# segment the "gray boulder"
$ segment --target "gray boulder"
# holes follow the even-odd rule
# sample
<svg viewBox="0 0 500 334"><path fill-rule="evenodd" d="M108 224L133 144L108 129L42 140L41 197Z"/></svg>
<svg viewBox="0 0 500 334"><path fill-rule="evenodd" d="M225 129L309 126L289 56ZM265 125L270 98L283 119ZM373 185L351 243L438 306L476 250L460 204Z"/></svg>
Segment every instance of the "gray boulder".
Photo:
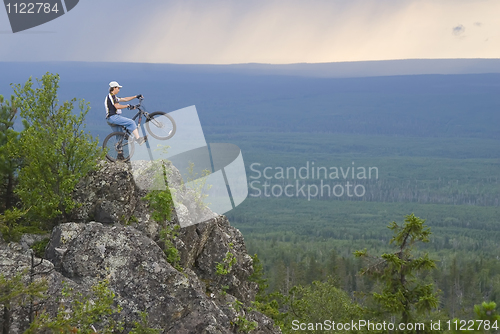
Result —
<svg viewBox="0 0 500 334"><path fill-rule="evenodd" d="M47 250L47 254L57 254L56 245L67 247L62 256L57 255L55 260L60 262L60 272L81 286L89 287L101 280L108 279L110 288L116 293L116 301L124 308L120 316L126 320L129 330L133 321L139 320L139 312L148 311L150 326L163 329L165 333L197 332L196 328L211 328L213 333L230 333L230 318L221 311L204 292L195 275L188 270L182 273L173 268L166 260L162 249L151 239L132 227L119 225L107 226L100 223L92 222L78 226L64 224L54 230L53 241ZM69 231L80 233L71 236L71 240L62 240Z"/></svg>
<svg viewBox="0 0 500 334"><path fill-rule="evenodd" d="M134 162L134 168L124 163L101 163L99 170L89 174L75 189L75 199L81 204L73 213L74 222L59 225L53 229L43 263L44 276L49 280L49 297L45 302L47 313L55 314L63 280L85 295L97 281L107 279L111 290L116 294L116 301L123 309L119 316L125 323L125 332L129 332L134 321L139 321L139 312L146 311L149 316L149 326L162 329L162 333L236 333L243 329L238 327L242 318L255 323L257 327L250 333L281 333L271 320L258 312L248 311L257 291L257 285L248 281L248 277L253 273L252 260L247 253L243 237L239 231L230 225L226 217L217 215L207 210L193 210L190 190L184 188L180 174L170 162L156 162ZM155 163L165 167L169 189L175 189L175 197L181 204L181 212L173 212L171 220L158 222L152 219L152 211L144 197L150 189L161 188L161 182L153 181L158 175ZM29 265L30 255L20 246L0 244L1 249L9 249L0 258L3 272L15 273ZM179 229L177 237L171 239L181 258L176 268L168 261L164 251L165 241L160 234L161 230L178 226L181 221L199 221L200 217L207 217L205 222ZM22 308L14 310L12 333L21 333L26 326L26 316ZM218 265L224 268L223 273L217 270ZM227 259L233 259L229 265Z"/></svg>
<svg viewBox="0 0 500 334"><path fill-rule="evenodd" d="M129 165L122 163L116 163L112 164L104 162L100 162L100 168L96 171L92 172L77 185L74 192L74 199L81 205L74 212L72 217L75 222L79 222L98 221L104 223L109 223L124 222L129 219L137 204L138 197L137 188L134 182Z"/></svg>

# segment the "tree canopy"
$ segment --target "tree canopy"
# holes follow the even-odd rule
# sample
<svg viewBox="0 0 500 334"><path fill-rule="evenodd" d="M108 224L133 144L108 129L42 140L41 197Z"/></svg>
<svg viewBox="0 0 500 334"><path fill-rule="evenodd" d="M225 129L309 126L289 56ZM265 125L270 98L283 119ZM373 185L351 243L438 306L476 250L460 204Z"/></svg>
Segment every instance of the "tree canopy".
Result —
<svg viewBox="0 0 500 334"><path fill-rule="evenodd" d="M75 206L71 196L73 190L80 179L95 167L98 159L102 158L102 150L98 145L98 141L85 131L85 117L90 109L90 105L83 100L71 99L60 104L57 95L59 84L59 75L47 73L40 79L36 79L37 88L31 77L24 85L14 85L15 103L19 109L25 128L20 137L16 152L17 156L23 158L23 164L19 172L19 183L16 189L24 207L31 208L30 213L46 223L58 218L64 220ZM78 113L74 112L76 102L78 102Z"/></svg>

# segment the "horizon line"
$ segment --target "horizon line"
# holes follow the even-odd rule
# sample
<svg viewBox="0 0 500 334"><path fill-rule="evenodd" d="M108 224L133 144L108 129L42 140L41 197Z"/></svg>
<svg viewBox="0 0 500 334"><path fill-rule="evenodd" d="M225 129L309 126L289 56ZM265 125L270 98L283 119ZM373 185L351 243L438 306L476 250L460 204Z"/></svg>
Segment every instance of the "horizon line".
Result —
<svg viewBox="0 0 500 334"><path fill-rule="evenodd" d="M118 64L147 64L170 65L183 65L194 66L198 65L205 66L209 65L214 66L241 65L311 65L334 64L345 64L368 63L393 62L404 61L453 61L460 60L458 61L477 60L500 60L500 56L499 58L410 58L388 59L383 59L344 61L320 62L305 62L283 63L248 62L242 63L181 63L159 62L128 61L95 61L73 60L47 60L25 61L21 60L9 61L0 60L0 63L72 63L76 62L81 63L95 63Z"/></svg>

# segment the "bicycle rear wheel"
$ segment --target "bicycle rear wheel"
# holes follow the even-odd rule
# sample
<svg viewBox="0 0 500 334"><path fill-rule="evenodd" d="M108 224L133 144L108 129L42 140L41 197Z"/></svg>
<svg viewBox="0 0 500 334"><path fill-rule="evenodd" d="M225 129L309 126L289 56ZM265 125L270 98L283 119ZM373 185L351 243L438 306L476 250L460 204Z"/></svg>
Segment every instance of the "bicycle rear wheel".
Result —
<svg viewBox="0 0 500 334"><path fill-rule="evenodd" d="M146 128L149 134L153 137L160 140L166 140L171 138L175 134L176 130L176 125L174 120L171 116L164 112L158 111L156 112L150 113L146 121Z"/></svg>
<svg viewBox="0 0 500 334"><path fill-rule="evenodd" d="M113 132L106 137L103 143L103 147L106 151L106 157L109 161L114 162L118 160L123 161L129 161L134 152L134 142L133 137L124 132Z"/></svg>

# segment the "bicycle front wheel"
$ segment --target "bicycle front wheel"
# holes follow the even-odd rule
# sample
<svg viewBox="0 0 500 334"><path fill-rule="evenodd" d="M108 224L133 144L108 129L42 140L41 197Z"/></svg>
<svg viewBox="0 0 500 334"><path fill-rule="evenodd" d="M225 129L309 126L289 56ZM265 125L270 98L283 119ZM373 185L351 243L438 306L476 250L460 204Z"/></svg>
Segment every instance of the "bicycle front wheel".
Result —
<svg viewBox="0 0 500 334"><path fill-rule="evenodd" d="M124 132L113 132L106 137L103 143L103 147L106 151L106 157L109 161L114 162L118 160L126 162L129 161L134 152L134 142L133 137Z"/></svg>
<svg viewBox="0 0 500 334"><path fill-rule="evenodd" d="M176 125L174 120L171 116L164 112L158 111L152 113L148 115L146 122L146 128L149 133L153 137L160 140L166 140L171 138L175 134L176 130Z"/></svg>

